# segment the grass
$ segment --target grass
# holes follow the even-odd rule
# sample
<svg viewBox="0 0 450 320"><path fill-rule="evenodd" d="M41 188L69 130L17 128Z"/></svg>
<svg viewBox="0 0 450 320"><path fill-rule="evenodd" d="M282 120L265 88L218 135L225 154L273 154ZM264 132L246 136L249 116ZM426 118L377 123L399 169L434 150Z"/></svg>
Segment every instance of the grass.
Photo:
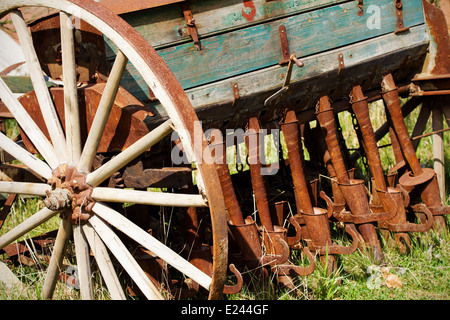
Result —
<svg viewBox="0 0 450 320"><path fill-rule="evenodd" d="M374 264L369 255L358 250L352 254L337 256L337 270L331 273L318 262L315 270L310 276L293 278L294 289L289 289L279 286L273 274L267 283L262 283L261 278L245 270L241 270L250 280L240 293L226 297L231 300L277 299L283 300L450 300L450 243L448 235L441 235L431 231L421 234L411 234L411 252L405 255L400 253L396 247L390 247L387 243L383 243L385 262L381 265ZM46 262L36 253L33 257L36 266L28 266L22 263L11 267L21 282L22 286L10 288L0 285L0 300L29 300L40 299L42 287L45 277ZM8 231L43 206L42 200L34 198L17 198L4 225L0 231L0 235ZM348 148L358 148L358 144L349 112L342 112L339 116L342 129ZM424 166L432 167L432 136L421 139L417 152ZM66 286L59 282L55 294L55 299L79 300L80 296L78 290ZM110 299L94 261L92 267L95 283L95 299ZM385 121L384 107L375 103L370 106L372 122L375 130ZM19 240L23 240L59 227L59 217L55 217ZM391 147L380 148L380 154L385 171L395 164ZM447 147L445 151L446 175L446 205L450 204L449 194L450 170L450 151ZM349 245L349 241L340 228L333 226L333 240L336 244ZM309 262L297 252L293 251L291 259L295 264L306 266ZM418 108L406 118L407 127L412 130L419 111ZM76 264L72 243L69 248L70 253L64 262L67 266ZM444 145L448 147L450 134L444 132ZM378 145L390 144L389 138L385 136ZM424 133L431 132L431 124L429 123ZM4 254L1 258L8 263L8 257ZM234 165L230 165L231 171L236 170Z"/></svg>

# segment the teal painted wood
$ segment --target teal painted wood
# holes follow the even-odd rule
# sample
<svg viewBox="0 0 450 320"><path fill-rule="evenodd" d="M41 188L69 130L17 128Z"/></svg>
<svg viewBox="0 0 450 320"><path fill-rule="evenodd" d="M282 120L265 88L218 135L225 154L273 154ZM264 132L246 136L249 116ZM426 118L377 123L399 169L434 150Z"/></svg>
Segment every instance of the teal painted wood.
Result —
<svg viewBox="0 0 450 320"><path fill-rule="evenodd" d="M349 2L349 0L291 0L277 1L255 0L246 2L239 0L235 1L202 0L192 2L190 6L200 38L205 38L220 32L226 32L231 30L245 27L279 18L345 2ZM173 45L182 42L190 42L191 40L181 8L180 4L176 4L155 9L142 11L131 14L126 14L122 16L133 27L156 49Z"/></svg>
<svg viewBox="0 0 450 320"><path fill-rule="evenodd" d="M329 50L393 32L397 29L393 0L379 0L377 1L364 1L365 9L372 5L379 9L380 17L379 28L370 29L367 24L373 14L366 14L359 16L354 1L301 14L262 24L210 37L202 40L203 50L199 51L194 50L192 43L186 43L158 51L182 85L184 89L188 89L276 65L281 59L281 53L278 26L282 24L286 27L291 53L295 53L299 57L305 57ZM404 25L408 27L423 24L424 20L421 0L409 0L403 2L404 10ZM143 86L136 71L131 68L127 70L130 76L125 80L139 85L139 87L126 85L125 87L140 98L147 92L147 87Z"/></svg>
<svg viewBox="0 0 450 320"><path fill-rule="evenodd" d="M365 63L374 62L369 73L365 74L360 69L358 77L364 79L379 75L383 72L397 68L401 66L407 69L418 60L422 59L428 47L430 40L430 35L426 25L421 25L412 28L406 33L396 35L392 33L343 47L307 57L303 59L304 67L300 68L294 67L292 75L291 82L297 88L291 92L293 99L309 95L316 96L319 91L324 90L324 84L330 88L338 82L351 84L351 80L345 69L354 68ZM248 110L256 108L263 108L263 101L282 87L287 66L273 66L267 68L187 90L186 92L194 108L198 112L211 108L212 111L205 116L200 114L201 120L215 121L224 120L224 115L231 116L235 113L245 114ZM238 83L240 99L234 109L231 106L234 96L232 89L232 83ZM344 78L338 76L338 53L342 53L344 57L345 67L343 74ZM160 117L167 116L158 102L153 102L152 107ZM385 59L389 57L381 65L377 63L377 59ZM420 70L411 69L410 72L420 72ZM312 79L319 79L315 84ZM407 57L406 62L400 58Z"/></svg>

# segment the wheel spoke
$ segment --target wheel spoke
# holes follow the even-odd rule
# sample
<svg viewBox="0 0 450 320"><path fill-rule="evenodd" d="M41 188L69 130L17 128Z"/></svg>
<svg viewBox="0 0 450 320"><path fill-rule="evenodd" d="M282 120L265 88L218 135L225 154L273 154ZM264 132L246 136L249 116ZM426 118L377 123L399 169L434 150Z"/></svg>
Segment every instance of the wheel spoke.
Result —
<svg viewBox="0 0 450 320"><path fill-rule="evenodd" d="M191 278L208 291L211 284L212 278L194 266L171 249L163 244L152 236L130 221L122 215L114 210L98 202L93 206L93 211L103 219L155 254L172 266L187 276Z"/></svg>
<svg viewBox="0 0 450 320"><path fill-rule="evenodd" d="M11 243L34 228L38 226L51 218L57 214L58 214L58 211L52 211L46 208L43 208L38 212L33 215L29 218L2 236L0 238L0 249Z"/></svg>
<svg viewBox="0 0 450 320"><path fill-rule="evenodd" d="M64 91L64 102L65 122L66 136L67 142L68 162L73 165L77 164L81 153L81 140L80 121L78 103L75 55L72 22L69 16L64 12L60 12L61 44Z"/></svg>
<svg viewBox="0 0 450 320"><path fill-rule="evenodd" d="M59 118L53 103L50 93L46 84L38 58L30 35L28 32L27 26L20 11L18 10L14 10L9 13L14 25L20 42L30 75L30 76L43 117L55 149L57 152L57 158L61 164L67 161L66 143L63 130L60 123Z"/></svg>
<svg viewBox="0 0 450 320"><path fill-rule="evenodd" d="M154 145L166 136L172 132L171 121L167 120L140 139L96 170L88 174L86 181L89 185L95 187L108 178L115 172L121 168Z"/></svg>
<svg viewBox="0 0 450 320"><path fill-rule="evenodd" d="M16 159L20 161L24 164L30 169L37 174L46 179L50 178L52 174L51 168L45 163L30 153L25 149L21 147L2 133L0 131L0 147Z"/></svg>
<svg viewBox="0 0 450 320"><path fill-rule="evenodd" d="M57 157L54 149L52 145L39 128L31 117L16 98L10 89L0 77L0 97L6 106L20 126L25 132L34 145L52 169L56 168L58 165Z"/></svg>
<svg viewBox="0 0 450 320"><path fill-rule="evenodd" d="M90 247L92 250L98 266L108 289L110 293L112 299L117 300L126 300L125 294L121 286L113 265L110 258L106 247L101 239L97 233L93 229L90 225L86 224L82 226L82 228L87 239Z"/></svg>
<svg viewBox="0 0 450 320"><path fill-rule="evenodd" d="M46 196L46 191L51 191L51 186L47 184L41 183L16 182L13 181L0 181L0 193L7 193L22 194L38 196Z"/></svg>
<svg viewBox="0 0 450 320"><path fill-rule="evenodd" d="M80 283L80 288L81 296L83 300L93 300L92 277L89 256L89 247L83 231L81 227L77 225L73 225L73 233L75 245L76 257L77 264L78 270L78 275Z"/></svg>
<svg viewBox="0 0 450 320"><path fill-rule="evenodd" d="M207 207L207 204L205 200L201 195L193 194L179 194L156 192L133 190L116 189L103 187L97 187L93 189L92 198L98 201L111 202L129 203L149 205L162 206L191 207Z"/></svg>
<svg viewBox="0 0 450 320"><path fill-rule="evenodd" d="M158 300L162 300L163 298L161 294L142 269L119 238L110 228L105 222L98 217L94 215L88 222L94 229L117 259L145 296L149 299Z"/></svg>
<svg viewBox="0 0 450 320"><path fill-rule="evenodd" d="M86 173L90 171L94 159L105 127L113 104L118 90L121 79L128 61L125 55L119 50L118 52L113 66L100 101L86 141L81 156L78 166L78 171Z"/></svg>
<svg viewBox="0 0 450 320"><path fill-rule="evenodd" d="M59 228L53 249L53 251L49 265L47 271L46 276L43 287L43 291L42 295L44 299L51 299L61 270L62 263L67 245L69 239L72 234L72 225L66 220L62 220Z"/></svg>

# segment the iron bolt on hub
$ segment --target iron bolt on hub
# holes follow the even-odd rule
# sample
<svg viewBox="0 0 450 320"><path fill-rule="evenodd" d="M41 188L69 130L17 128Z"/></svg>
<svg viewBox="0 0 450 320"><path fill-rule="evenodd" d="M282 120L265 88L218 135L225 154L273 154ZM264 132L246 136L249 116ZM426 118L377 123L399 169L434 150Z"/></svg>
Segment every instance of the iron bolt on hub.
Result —
<svg viewBox="0 0 450 320"><path fill-rule="evenodd" d="M75 167L64 164L57 167L53 172L52 176L48 181L52 188L52 190L46 192L47 196L44 202L47 208L54 211L61 211L61 217L68 220L73 224L84 224L92 215L92 208L95 203L91 197L92 191L92 187L86 184L86 175L78 172Z"/></svg>

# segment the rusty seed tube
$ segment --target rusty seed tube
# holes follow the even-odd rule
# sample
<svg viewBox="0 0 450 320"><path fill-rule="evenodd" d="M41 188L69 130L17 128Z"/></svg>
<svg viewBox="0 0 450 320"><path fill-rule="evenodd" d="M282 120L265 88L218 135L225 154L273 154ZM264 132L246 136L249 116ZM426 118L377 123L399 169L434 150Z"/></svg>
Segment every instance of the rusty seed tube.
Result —
<svg viewBox="0 0 450 320"><path fill-rule="evenodd" d="M333 112L327 96L321 96L319 103L319 112L315 113L321 127L326 131L325 139L332 163L335 170L341 191L352 214L357 215L366 214L370 213L369 203L367 198L363 196L363 186L357 186L361 184L358 180L350 179L344 163L337 139ZM375 227L372 223L365 223L358 226L359 230L365 241L372 248L375 260L381 262L383 259L381 245L378 239Z"/></svg>
<svg viewBox="0 0 450 320"><path fill-rule="evenodd" d="M369 165L375 180L376 187L380 190L386 192L387 188L380 157L378 151L377 143L369 115L369 110L367 101L367 97L365 97L360 86L353 86L352 93L353 99L352 108L355 114L359 124Z"/></svg>
<svg viewBox="0 0 450 320"><path fill-rule="evenodd" d="M300 201L301 210L305 213L313 214L313 208L307 186L303 166L303 152L301 144L299 142L299 136L298 121L296 117L295 112L291 110L287 112L285 121L281 126L287 148L289 159L289 164L291 171L296 197Z"/></svg>
<svg viewBox="0 0 450 320"><path fill-rule="evenodd" d="M260 126L256 117L249 118L249 129L251 132L245 136L245 142L248 150L250 171L251 178L257 209L259 213L261 224L265 227L267 231L274 231L269 208L264 178L262 174L261 175L262 167L261 163L259 160L260 150L261 150L259 133L260 131ZM255 135L251 138L249 134Z"/></svg>
<svg viewBox="0 0 450 320"><path fill-rule="evenodd" d="M395 84L392 74L389 74L383 77L382 85L383 91L382 96L387 105L394 129L401 147L405 159L412 171L414 177L417 177L425 173L421 166L416 154L402 115L399 98L398 89ZM442 207L442 200L440 197L439 187L435 174L434 177L422 185L418 186L421 192L421 197L424 204L430 208L435 208ZM438 229L446 230L445 225L446 227L445 219L441 216L434 216L435 228Z"/></svg>
<svg viewBox="0 0 450 320"><path fill-rule="evenodd" d="M387 74L383 79L382 85L384 89L382 96L387 106L394 129L397 138L402 147L403 154L412 171L415 176L421 175L423 171L421 167L413 146L402 114L398 91L391 74Z"/></svg>
<svg viewBox="0 0 450 320"><path fill-rule="evenodd" d="M330 156L333 167L336 173L337 178L340 183L349 183L349 179L345 164L340 151L338 140L336 134L334 119L334 114L329 101L328 96L321 96L319 103L319 111L316 115L321 127L325 130L325 139Z"/></svg>
<svg viewBox="0 0 450 320"><path fill-rule="evenodd" d="M234 225L241 225L245 224L243 215L240 208L234 189L229 171L228 166L226 159L227 155L226 150L226 145L222 138L221 132L217 128L211 134L213 138L210 146L214 148L222 148L221 157L217 156L216 162L216 166L218 173L224 198L225 205L227 209L229 214L229 218Z"/></svg>

